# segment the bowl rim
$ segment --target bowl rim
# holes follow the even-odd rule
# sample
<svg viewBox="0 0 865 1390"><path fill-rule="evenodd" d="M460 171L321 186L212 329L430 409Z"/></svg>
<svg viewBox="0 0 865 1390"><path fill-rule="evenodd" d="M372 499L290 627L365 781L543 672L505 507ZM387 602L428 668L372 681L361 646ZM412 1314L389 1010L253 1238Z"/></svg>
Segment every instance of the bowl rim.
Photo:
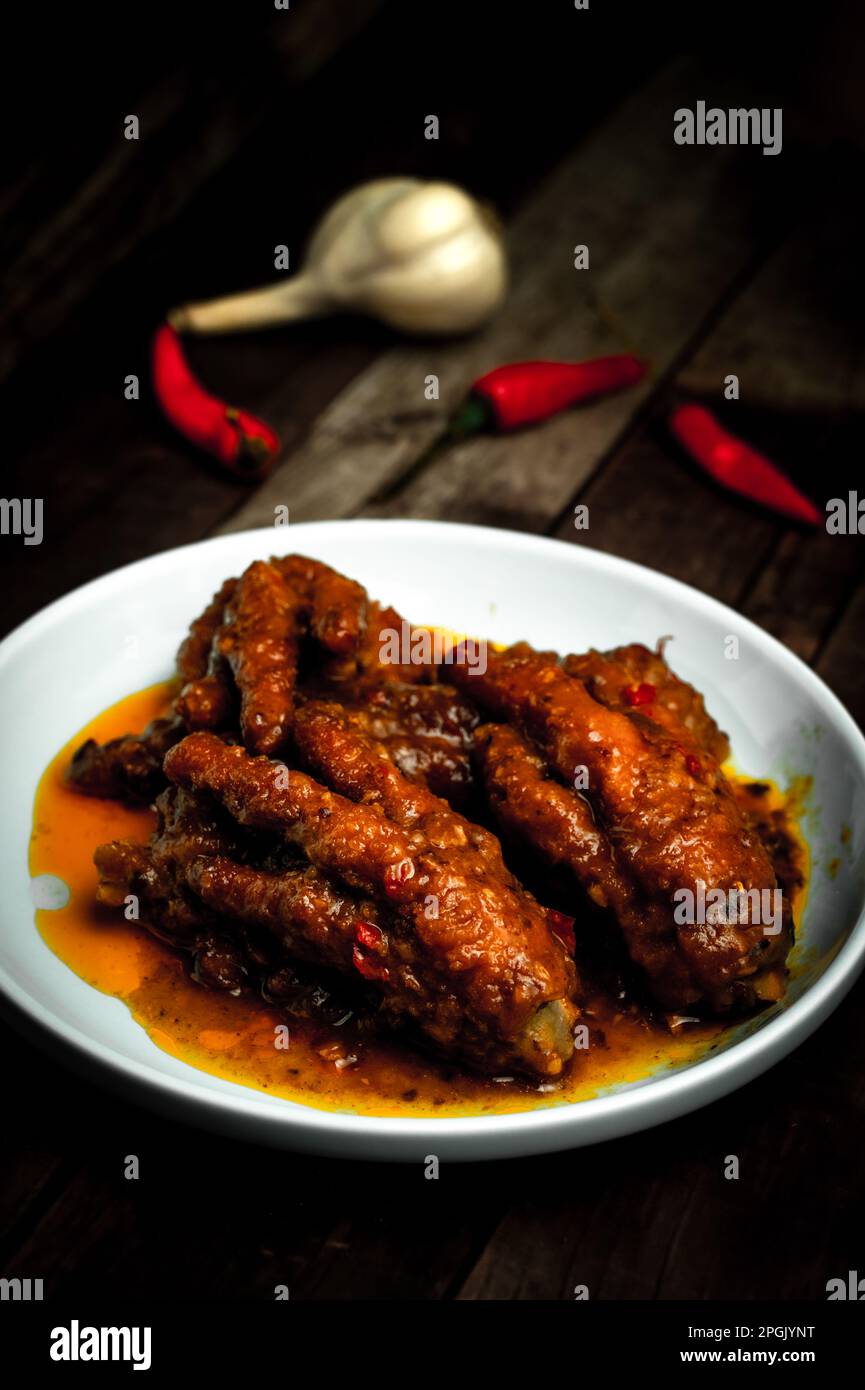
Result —
<svg viewBox="0 0 865 1390"><path fill-rule="evenodd" d="M819 978L754 1032L719 1053L680 1070L650 1076L636 1086L577 1102L554 1103L523 1112L477 1116L383 1117L320 1109L226 1081L227 1092L203 1086L194 1067L189 1079L173 1076L151 1062L128 1057L52 1013L0 964L0 991L40 1030L119 1080L132 1081L156 1102L193 1107L188 1119L216 1127L228 1116L235 1128L245 1122L266 1138L289 1145L294 1135L300 1147L318 1135L345 1138L357 1153L388 1140L427 1142L483 1140L485 1158L517 1152L549 1152L648 1128L722 1096L766 1070L811 1033L850 989L865 963L865 903L856 922ZM611 576L625 572L691 608L734 617L739 629L771 652L786 673L808 689L843 738L865 782L865 737L843 704L815 672L779 640L719 600L679 580L629 560L557 538L462 523L393 518L364 518L292 523L286 533L314 545L316 536L346 528L381 539L383 532L409 531L470 539L474 547L513 547L529 559L552 548L569 552L575 567L584 564ZM169 568L201 549L225 550L258 537L269 550L280 531L270 526L223 534L175 547L127 564L75 588L32 615L0 641L0 676L19 650L55 622L73 616L104 590L116 598L117 581L133 585L137 576L161 566ZM506 1143L531 1134L541 1142L509 1149Z"/></svg>

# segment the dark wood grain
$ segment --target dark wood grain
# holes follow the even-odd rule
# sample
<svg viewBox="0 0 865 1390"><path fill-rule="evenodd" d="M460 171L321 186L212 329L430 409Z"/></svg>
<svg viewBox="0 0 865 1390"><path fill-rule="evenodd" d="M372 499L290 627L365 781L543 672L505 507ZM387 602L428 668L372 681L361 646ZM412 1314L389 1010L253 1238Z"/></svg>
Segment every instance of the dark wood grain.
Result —
<svg viewBox="0 0 865 1390"><path fill-rule="evenodd" d="M507 240L514 284L505 307L485 331L461 343L403 344L380 357L334 401L306 440L220 529L237 530L271 522L275 504L288 505L296 521L355 514L434 517L545 529L581 481L588 477L722 297L782 233L789 198L788 173L758 184L744 168L736 202L728 198L736 151L708 164L666 138L670 114L690 91L709 83L711 68L691 59L673 62L632 96L548 178L508 227ZM574 359L632 350L649 358L653 375L641 387L550 423L543 429L543 471L533 469L537 437L531 432L502 439L485 437L452 446L416 478L411 465L437 439L474 378L498 363L526 356ZM574 270L573 247L588 244L592 258L589 271ZM425 403L424 382L430 374L438 378L440 399ZM623 170L622 178L604 183L606 169ZM603 199L589 196L599 186L606 188Z"/></svg>
<svg viewBox="0 0 865 1390"><path fill-rule="evenodd" d="M461 1298L574 1298L575 1285L585 1284L591 1298L822 1299L827 1279L855 1267L864 1200L856 1168L861 1139L854 1125L839 1124L840 1115L861 1113L863 1086L858 1062L862 1044L861 1017L865 991L861 984L813 1039L762 1078L707 1109L640 1136L534 1163L532 1185L514 1204L461 1289ZM740 1159L740 1178L731 1181L723 1175L730 1154ZM832 1184L817 1177L832 1172Z"/></svg>
<svg viewBox="0 0 865 1390"><path fill-rule="evenodd" d="M302 0L293 8L290 21L276 13L259 12L252 27L238 27L221 18L217 7L207 26L198 25L198 61L178 65L150 89L136 89L134 78L118 94L118 104L111 113L103 109L97 138L81 153L81 131L65 128L43 144L25 174L8 186L3 211L3 271L0 280L0 380L9 374L33 344L40 342L97 287L98 281L159 229L171 224L200 189L268 115L280 110L273 94L307 79L365 26L380 7L379 0L351 0L342 6L338 25L326 0ZM51 216L47 199L57 196L58 186L70 189L61 214ZM138 116L139 139L126 139L123 123L127 114ZM101 255L93 257L94 227L99 229Z"/></svg>
<svg viewBox="0 0 865 1390"><path fill-rule="evenodd" d="M553 40L573 32L569 13L525 34L518 18L499 15L491 31L486 13L446 0L419 50L410 10L393 1L381 8L355 0L335 25L330 7L306 0L274 20L282 39L273 51L266 47L260 17L232 48L220 23L212 31L190 22L174 30L168 0L160 0L157 17L172 30L171 53L189 67L191 108L177 127L165 116L166 178L178 180L183 198L164 219L159 212L166 195L147 159L129 164L124 204L147 201L147 215L134 222L141 232L115 255L115 223L94 213L85 294L67 303L62 333L28 331L27 350L0 391L4 428L4 490L7 496L44 497L49 561L35 560L19 543L4 542L0 558L9 579L1 623L6 631L45 602L117 565L211 532L242 507L250 493L166 429L150 397L147 346L153 328L170 305L272 279L274 246L286 242L296 263L317 216L352 183L394 172L456 179L509 214L570 148L670 51L664 33L646 17L636 23L641 47L606 66ZM191 363L206 385L274 421L289 458L330 403L394 338L372 323L342 318L278 331L190 345ZM159 40L143 22L142 55L102 90L96 71L89 89L83 72L61 74L75 111L85 110L72 140L88 168L102 169L113 145L106 131L127 102L160 89L165 69L146 62ZM67 220L72 187L56 175L72 158L38 123L25 129L33 156L47 162L36 180L42 202L20 207L22 243L43 236L43 220ZM222 150L203 178L184 182L185 161L195 158L195 130L208 139L208 110L220 105L218 75L234 61L242 68L241 88L250 96L249 127L225 126ZM515 107L509 67L515 53L549 64L552 79L543 100ZM47 258L32 285L33 313L47 324L57 312ZM442 138L424 141L418 90L434 91ZM616 28L612 15L592 20L597 52L616 52ZM298 506L298 474L291 468L275 500ZM139 402L124 401L124 378L137 373L143 390Z"/></svg>

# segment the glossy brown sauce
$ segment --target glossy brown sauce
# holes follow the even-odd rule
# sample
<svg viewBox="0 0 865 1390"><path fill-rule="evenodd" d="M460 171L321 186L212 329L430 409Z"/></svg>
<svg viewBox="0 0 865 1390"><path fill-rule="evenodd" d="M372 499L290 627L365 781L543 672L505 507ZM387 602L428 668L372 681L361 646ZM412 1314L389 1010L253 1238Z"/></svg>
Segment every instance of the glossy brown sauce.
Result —
<svg viewBox="0 0 865 1390"><path fill-rule="evenodd" d="M45 771L37 790L30 853L30 873L58 875L70 888L70 901L60 911L37 910L37 927L50 949L84 980L103 993L122 999L156 1046L193 1067L236 1083L318 1108L382 1116L426 1117L506 1113L592 1098L615 1084L646 1078L657 1070L694 1060L716 1046L724 1030L720 1023L687 1025L673 1031L632 1004L624 1005L600 990L588 1000L583 1021L589 1026L590 1046L578 1054L566 1079L541 1085L512 1078L483 1078L424 1056L397 1041L374 1040L358 1032L351 1018L340 1027L283 1016L250 992L237 997L203 988L191 979L182 960L140 925L96 904L93 850L101 842L124 838L147 840L155 824L155 813L83 796L64 785L63 774L73 752L88 736L101 742L139 728L166 709L170 687L164 683L126 698L94 719L63 748ZM743 797L756 817L772 824L779 852L790 868L781 878L797 885L793 894L795 918L800 921L807 886L808 854L794 823L798 807L769 784L750 784L739 778ZM284 1024L288 1024L288 1047L274 1045L284 1041Z"/></svg>

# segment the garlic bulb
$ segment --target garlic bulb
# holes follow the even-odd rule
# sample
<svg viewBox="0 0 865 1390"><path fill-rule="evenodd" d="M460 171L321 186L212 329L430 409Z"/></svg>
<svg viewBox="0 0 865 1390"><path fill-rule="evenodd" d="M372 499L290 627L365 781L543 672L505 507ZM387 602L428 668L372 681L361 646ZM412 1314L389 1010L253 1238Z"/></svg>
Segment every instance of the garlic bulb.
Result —
<svg viewBox="0 0 865 1390"><path fill-rule="evenodd" d="M361 185L342 197L324 216L312 236L301 272L295 278L237 295L184 306L168 315L174 329L206 334L247 330L347 309L369 314L400 330L420 334L465 333L482 325L502 302L508 281L503 241L492 216L465 192L450 184L391 177Z"/></svg>

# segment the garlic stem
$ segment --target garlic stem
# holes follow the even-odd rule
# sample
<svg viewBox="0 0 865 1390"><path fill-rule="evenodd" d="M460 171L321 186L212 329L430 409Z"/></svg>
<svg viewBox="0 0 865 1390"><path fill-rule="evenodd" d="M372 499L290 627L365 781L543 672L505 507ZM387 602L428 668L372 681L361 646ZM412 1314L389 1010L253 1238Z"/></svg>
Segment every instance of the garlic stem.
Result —
<svg viewBox="0 0 865 1390"><path fill-rule="evenodd" d="M333 305L330 296L323 294L313 275L306 272L284 283L272 284L226 297L191 303L171 311L167 320L176 331L197 334L221 334L270 327L294 320L312 318L332 311Z"/></svg>

